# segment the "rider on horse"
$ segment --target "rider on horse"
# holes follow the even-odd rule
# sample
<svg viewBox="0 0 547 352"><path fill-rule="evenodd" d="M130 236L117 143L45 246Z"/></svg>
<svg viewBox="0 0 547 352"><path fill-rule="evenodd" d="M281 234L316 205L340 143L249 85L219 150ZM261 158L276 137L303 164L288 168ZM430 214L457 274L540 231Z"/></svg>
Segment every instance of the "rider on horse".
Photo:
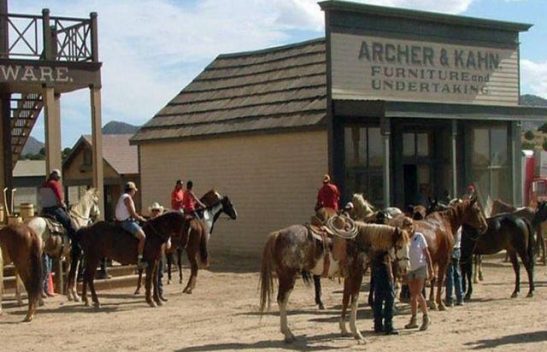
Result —
<svg viewBox="0 0 547 352"><path fill-rule="evenodd" d="M57 169L53 169L42 187L41 196L42 214L50 217L62 224L67 231L68 237L72 240L74 239L75 231L68 213L64 199L63 187L61 183L61 172Z"/></svg>
<svg viewBox="0 0 547 352"><path fill-rule="evenodd" d="M125 230L129 232L138 239L138 256L137 265L139 269L144 269L147 263L143 261L143 254L146 236L138 222L144 222L147 220L136 212L133 197L138 190L134 182L128 181L125 186L124 192L120 197L117 203L115 211L115 216L117 221L121 222L121 227Z"/></svg>
<svg viewBox="0 0 547 352"><path fill-rule="evenodd" d="M197 217L197 212L201 209L205 209L206 207L194 194L192 190L193 186L193 182L189 180L187 183L186 190L184 193L183 202L183 206L184 214L188 215L194 218Z"/></svg>
<svg viewBox="0 0 547 352"><path fill-rule="evenodd" d="M331 183L331 179L329 175L325 173L323 180L323 186L319 191L317 197L317 202L315 208L316 211L321 208L331 208L338 211L339 207L340 192L335 184Z"/></svg>

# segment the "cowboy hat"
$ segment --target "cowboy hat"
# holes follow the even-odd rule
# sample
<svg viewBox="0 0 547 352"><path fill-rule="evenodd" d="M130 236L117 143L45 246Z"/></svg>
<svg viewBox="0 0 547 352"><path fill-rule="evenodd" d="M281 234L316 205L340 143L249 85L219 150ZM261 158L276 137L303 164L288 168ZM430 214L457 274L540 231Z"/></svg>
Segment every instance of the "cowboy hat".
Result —
<svg viewBox="0 0 547 352"><path fill-rule="evenodd" d="M159 204L158 202L154 202L148 209L149 209L149 212L156 210L163 212L164 208L164 207Z"/></svg>
<svg viewBox="0 0 547 352"><path fill-rule="evenodd" d="M331 180L330 176L327 174L325 174L323 178L323 183L329 183Z"/></svg>
<svg viewBox="0 0 547 352"><path fill-rule="evenodd" d="M138 189L135 184L134 182L130 181L126 183L125 188L127 190L133 190L138 191Z"/></svg>

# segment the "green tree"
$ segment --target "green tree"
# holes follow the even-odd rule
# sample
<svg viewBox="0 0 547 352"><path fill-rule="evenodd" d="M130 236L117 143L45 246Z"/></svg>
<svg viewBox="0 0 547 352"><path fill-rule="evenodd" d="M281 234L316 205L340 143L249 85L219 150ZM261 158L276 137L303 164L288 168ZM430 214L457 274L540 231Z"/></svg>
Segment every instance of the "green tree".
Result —
<svg viewBox="0 0 547 352"><path fill-rule="evenodd" d="M71 152L71 148L67 147L62 150L62 158L63 162L64 162Z"/></svg>
<svg viewBox="0 0 547 352"><path fill-rule="evenodd" d="M546 152L547 150L547 138L544 138L543 144L543 148Z"/></svg>
<svg viewBox="0 0 547 352"><path fill-rule="evenodd" d="M547 133L547 123L545 123L537 129L539 130L537 131L541 131L543 133Z"/></svg>
<svg viewBox="0 0 547 352"><path fill-rule="evenodd" d="M524 135L525 139L530 140L530 141L534 139L535 137L534 132L530 130L526 131Z"/></svg>
<svg viewBox="0 0 547 352"><path fill-rule="evenodd" d="M522 149L527 150L534 150L536 146L535 143L526 141L525 140L522 144Z"/></svg>

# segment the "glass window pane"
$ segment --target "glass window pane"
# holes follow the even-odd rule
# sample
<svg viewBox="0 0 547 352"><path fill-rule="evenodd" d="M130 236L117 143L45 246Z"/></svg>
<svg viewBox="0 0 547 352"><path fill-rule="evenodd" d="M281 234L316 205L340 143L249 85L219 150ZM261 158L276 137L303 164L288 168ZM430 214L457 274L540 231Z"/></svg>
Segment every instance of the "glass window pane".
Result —
<svg viewBox="0 0 547 352"><path fill-rule="evenodd" d="M383 166L384 162L384 154L382 137L380 128L368 128L368 134L369 142L368 140L369 158L369 167L379 167Z"/></svg>
<svg viewBox="0 0 547 352"><path fill-rule="evenodd" d="M383 207L384 202L383 197L384 186L383 177L382 173L374 173L369 176L369 181L370 181L369 185L368 194L370 202L377 207Z"/></svg>
<svg viewBox="0 0 547 352"><path fill-rule="evenodd" d="M346 127L344 130L345 158L346 167L357 166L366 166L366 129L353 126L354 127Z"/></svg>
<svg viewBox="0 0 547 352"><path fill-rule="evenodd" d="M403 156L408 157L416 156L415 155L415 134L413 133L403 133Z"/></svg>
<svg viewBox="0 0 547 352"><path fill-rule="evenodd" d="M427 133L418 133L417 136L417 155L420 156L429 156L430 152L429 143L429 134Z"/></svg>
<svg viewBox="0 0 547 352"><path fill-rule="evenodd" d="M490 164L493 166L506 166L508 159L508 143L507 126L499 126L491 129L491 144L492 148L491 153L491 160Z"/></svg>
<svg viewBox="0 0 547 352"><path fill-rule="evenodd" d="M481 165L485 166L489 165L489 130L486 128L474 128L472 134L472 165L477 166Z"/></svg>

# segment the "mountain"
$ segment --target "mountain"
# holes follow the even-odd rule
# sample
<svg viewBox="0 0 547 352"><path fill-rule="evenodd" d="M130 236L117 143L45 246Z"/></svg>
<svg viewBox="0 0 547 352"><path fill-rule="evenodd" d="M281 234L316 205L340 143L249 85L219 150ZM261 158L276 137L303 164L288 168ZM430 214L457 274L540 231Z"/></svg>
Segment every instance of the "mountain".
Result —
<svg viewBox="0 0 547 352"><path fill-rule="evenodd" d="M40 150L44 147L44 143L39 141L33 137L31 136L30 136L27 141L23 149L22 154L23 155L30 154L34 154L32 155L38 154Z"/></svg>
<svg viewBox="0 0 547 352"><path fill-rule="evenodd" d="M103 134L134 134L139 128L139 126L135 126L130 124L118 121L111 121L109 122L103 126L102 130Z"/></svg>
<svg viewBox="0 0 547 352"><path fill-rule="evenodd" d="M532 106L547 107L547 99L534 95L528 94L524 95L521 95L521 105Z"/></svg>

